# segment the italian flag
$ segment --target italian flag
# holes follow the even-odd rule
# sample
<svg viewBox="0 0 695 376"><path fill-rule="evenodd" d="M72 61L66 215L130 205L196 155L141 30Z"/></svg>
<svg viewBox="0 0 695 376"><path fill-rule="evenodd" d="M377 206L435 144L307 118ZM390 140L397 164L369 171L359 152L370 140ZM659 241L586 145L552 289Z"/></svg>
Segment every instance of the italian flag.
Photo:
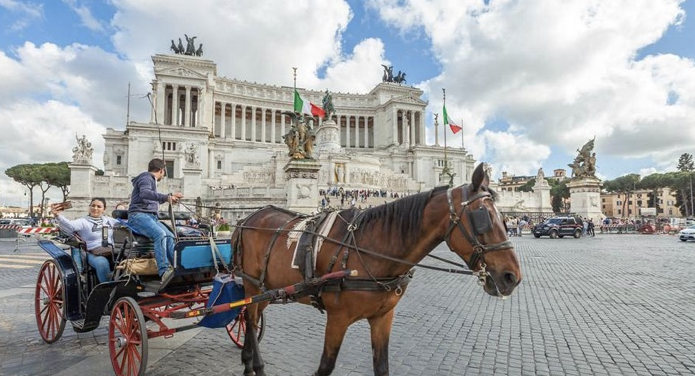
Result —
<svg viewBox="0 0 695 376"><path fill-rule="evenodd" d="M320 107L308 101L303 99L295 89L294 94L294 111L299 113L306 114L310 114L316 116L325 117L325 111Z"/></svg>
<svg viewBox="0 0 695 376"><path fill-rule="evenodd" d="M450 127L453 133L455 134L462 130L462 127L450 121L449 117L447 113L446 107L444 104L443 108L444 124L448 124ZM296 109L296 104L295 107Z"/></svg>

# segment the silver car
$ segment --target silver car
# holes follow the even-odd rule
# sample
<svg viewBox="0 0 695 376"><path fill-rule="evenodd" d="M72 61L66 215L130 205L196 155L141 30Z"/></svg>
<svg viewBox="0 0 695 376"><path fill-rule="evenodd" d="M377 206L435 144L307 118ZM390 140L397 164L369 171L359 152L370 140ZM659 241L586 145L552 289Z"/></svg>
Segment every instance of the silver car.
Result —
<svg viewBox="0 0 695 376"><path fill-rule="evenodd" d="M689 240L695 240L695 225L692 225L688 227L680 231L679 231L678 235L680 240L684 242L685 242Z"/></svg>

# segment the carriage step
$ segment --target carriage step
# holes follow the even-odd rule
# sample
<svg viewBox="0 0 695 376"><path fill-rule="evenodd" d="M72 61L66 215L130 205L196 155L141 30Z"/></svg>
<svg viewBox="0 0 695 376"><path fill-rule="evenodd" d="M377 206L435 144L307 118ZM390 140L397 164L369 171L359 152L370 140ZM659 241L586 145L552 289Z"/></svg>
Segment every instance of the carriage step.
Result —
<svg viewBox="0 0 695 376"><path fill-rule="evenodd" d="M137 293L137 296L141 298L146 298L153 297L157 294L155 292L149 291L142 291Z"/></svg>

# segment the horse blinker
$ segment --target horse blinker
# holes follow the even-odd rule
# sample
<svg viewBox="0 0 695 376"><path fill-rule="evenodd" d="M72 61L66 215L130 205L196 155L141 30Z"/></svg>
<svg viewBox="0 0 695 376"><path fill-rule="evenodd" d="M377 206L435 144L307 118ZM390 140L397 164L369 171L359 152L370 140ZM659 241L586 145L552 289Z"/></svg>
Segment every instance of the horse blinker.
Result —
<svg viewBox="0 0 695 376"><path fill-rule="evenodd" d="M488 209L484 207L481 207L478 209L468 211L469 219L471 226L473 230L476 235L482 235L492 230L492 224L489 213Z"/></svg>

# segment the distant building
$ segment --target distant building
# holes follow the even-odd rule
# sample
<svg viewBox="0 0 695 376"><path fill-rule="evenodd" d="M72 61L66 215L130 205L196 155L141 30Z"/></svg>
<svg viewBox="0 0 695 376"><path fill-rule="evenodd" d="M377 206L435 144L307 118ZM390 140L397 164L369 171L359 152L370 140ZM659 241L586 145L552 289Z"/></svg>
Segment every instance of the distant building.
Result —
<svg viewBox="0 0 695 376"><path fill-rule="evenodd" d="M498 191L516 191L522 186L531 180L535 180L536 176L521 176L509 175L507 171L503 171L502 176L498 181Z"/></svg>
<svg viewBox="0 0 695 376"><path fill-rule="evenodd" d="M649 205L649 194L653 191L649 190L637 190L629 195L614 193L601 193L601 201L602 211L605 216L616 218L636 218L641 216L640 208L646 208L655 207ZM662 188L657 191L657 196L659 208L657 212L657 217L682 217L678 207L675 206L676 202L675 193L668 188Z"/></svg>

